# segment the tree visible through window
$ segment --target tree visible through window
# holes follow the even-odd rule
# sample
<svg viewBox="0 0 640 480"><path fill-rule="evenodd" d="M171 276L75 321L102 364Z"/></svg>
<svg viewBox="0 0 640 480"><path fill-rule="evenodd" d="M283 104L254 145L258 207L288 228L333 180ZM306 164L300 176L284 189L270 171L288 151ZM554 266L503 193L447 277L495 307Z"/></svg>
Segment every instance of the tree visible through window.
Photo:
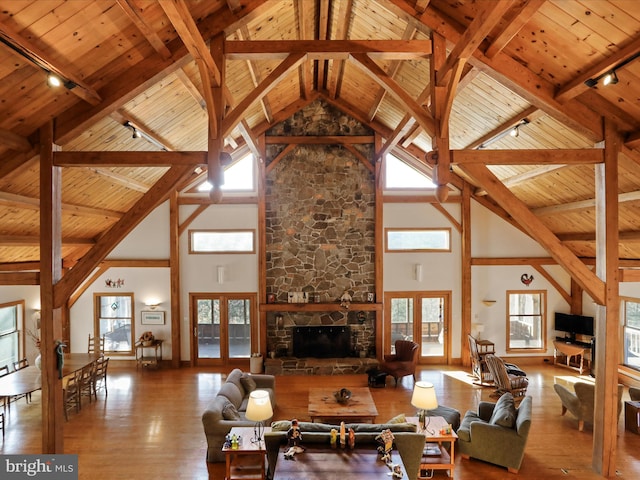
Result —
<svg viewBox="0 0 640 480"><path fill-rule="evenodd" d="M509 291L507 295L508 312L507 313L507 351L524 349L529 350L544 350L546 347L546 291Z"/></svg>

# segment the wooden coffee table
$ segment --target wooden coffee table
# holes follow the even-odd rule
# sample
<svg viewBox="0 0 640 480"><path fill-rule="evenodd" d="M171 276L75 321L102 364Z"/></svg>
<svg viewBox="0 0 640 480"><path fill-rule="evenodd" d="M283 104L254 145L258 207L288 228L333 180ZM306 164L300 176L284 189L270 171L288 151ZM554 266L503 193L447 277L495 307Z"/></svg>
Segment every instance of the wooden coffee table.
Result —
<svg viewBox="0 0 640 480"><path fill-rule="evenodd" d="M326 388L313 388L309 389L309 393L308 410L311 421L332 419L348 421L354 421L356 420L374 422L378 412L370 392L369 388L362 387L348 389L353 393L347 404L339 404L334 397L334 391Z"/></svg>

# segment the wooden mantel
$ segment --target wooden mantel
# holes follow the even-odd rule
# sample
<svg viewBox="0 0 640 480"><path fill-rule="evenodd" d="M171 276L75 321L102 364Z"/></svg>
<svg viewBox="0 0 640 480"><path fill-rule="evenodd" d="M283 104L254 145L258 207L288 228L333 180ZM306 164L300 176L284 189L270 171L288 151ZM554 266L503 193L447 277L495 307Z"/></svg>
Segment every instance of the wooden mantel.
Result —
<svg viewBox="0 0 640 480"><path fill-rule="evenodd" d="M383 304L379 303L350 303L348 308L343 307L338 303L263 303L259 305L260 311L269 312L325 312L340 311L344 312L353 311L382 311Z"/></svg>

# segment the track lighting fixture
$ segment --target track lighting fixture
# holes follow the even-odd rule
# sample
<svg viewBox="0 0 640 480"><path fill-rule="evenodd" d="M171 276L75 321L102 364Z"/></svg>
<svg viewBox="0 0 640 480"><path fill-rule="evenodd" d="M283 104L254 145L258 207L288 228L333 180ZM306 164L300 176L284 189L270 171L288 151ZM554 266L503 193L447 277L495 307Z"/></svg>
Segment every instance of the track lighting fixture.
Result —
<svg viewBox="0 0 640 480"><path fill-rule="evenodd" d="M589 87L592 88L596 86L601 79L603 86L614 85L618 83L617 70L625 66L640 56L640 52L633 55L614 66L609 70L596 77L591 78L585 81L584 84Z"/></svg>
<svg viewBox="0 0 640 480"><path fill-rule="evenodd" d="M483 149L495 142L509 135L515 138L519 137L519 128L530 123L527 118L523 118L513 125L508 126L507 128L481 144L477 149Z"/></svg>

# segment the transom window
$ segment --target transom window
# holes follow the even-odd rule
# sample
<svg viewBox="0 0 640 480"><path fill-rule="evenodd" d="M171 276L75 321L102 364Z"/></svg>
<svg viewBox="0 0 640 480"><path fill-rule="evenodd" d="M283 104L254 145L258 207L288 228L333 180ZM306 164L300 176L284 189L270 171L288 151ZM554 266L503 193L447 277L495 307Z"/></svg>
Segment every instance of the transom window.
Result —
<svg viewBox="0 0 640 480"><path fill-rule="evenodd" d="M407 228L403 229L393 228L385 228L386 246L386 252L422 252L451 251L451 228Z"/></svg>
<svg viewBox="0 0 640 480"><path fill-rule="evenodd" d="M546 291L507 291L507 303L508 307L507 318L507 351L520 350L537 350L544 351L546 348Z"/></svg>
<svg viewBox="0 0 640 480"><path fill-rule="evenodd" d="M255 230L189 230L189 253L255 253Z"/></svg>

